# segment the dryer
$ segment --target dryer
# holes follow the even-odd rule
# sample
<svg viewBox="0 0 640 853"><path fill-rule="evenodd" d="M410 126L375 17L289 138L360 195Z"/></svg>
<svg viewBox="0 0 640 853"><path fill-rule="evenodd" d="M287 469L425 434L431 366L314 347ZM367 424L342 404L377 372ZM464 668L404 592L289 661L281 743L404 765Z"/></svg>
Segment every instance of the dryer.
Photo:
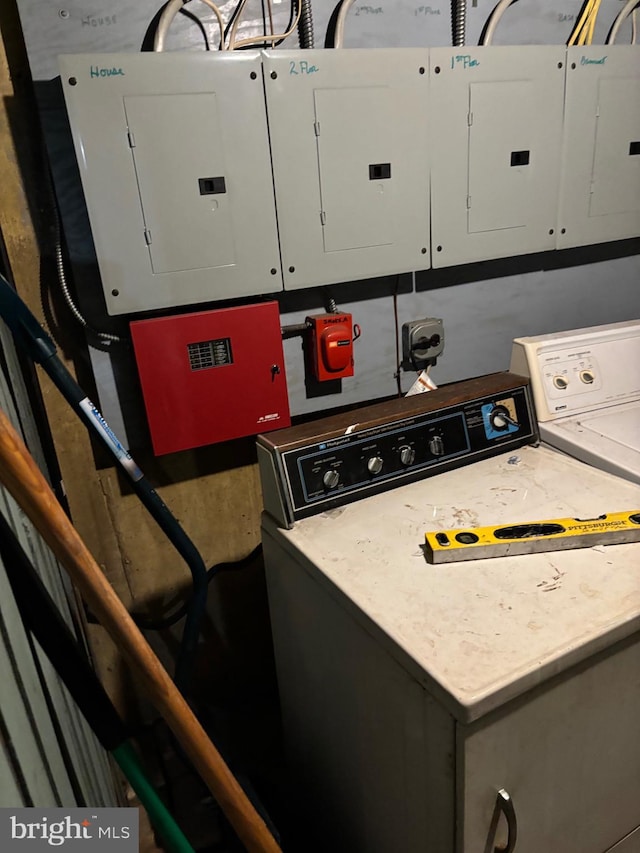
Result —
<svg viewBox="0 0 640 853"><path fill-rule="evenodd" d="M534 433L516 447L514 432L504 435L479 458L470 454L448 468L430 465L363 494L361 487L368 458L392 459L402 473L402 447L410 446L425 456L430 434L419 430L412 445L387 408L387 424L355 410L337 430L335 418L293 428L258 439L266 509L262 527L270 611L289 770L307 819L306 850L360 853L482 853L517 849L517 853L636 853L640 848L640 543L432 565L426 561L423 547L425 531L558 517L588 517L640 507L640 487L538 444ZM437 405L451 401L456 385L423 395L429 423L438 417ZM338 472L340 481L361 484L339 496L327 471ZM501 390L489 401L495 404L510 397ZM369 471L369 486L382 473Z"/></svg>

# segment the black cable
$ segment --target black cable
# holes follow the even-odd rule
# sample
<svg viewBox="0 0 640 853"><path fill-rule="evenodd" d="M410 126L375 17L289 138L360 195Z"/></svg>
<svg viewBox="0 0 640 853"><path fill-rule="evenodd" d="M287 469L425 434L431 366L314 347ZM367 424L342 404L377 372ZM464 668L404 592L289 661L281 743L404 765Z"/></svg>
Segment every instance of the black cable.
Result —
<svg viewBox="0 0 640 853"><path fill-rule="evenodd" d="M333 49L335 40L335 32L337 21L342 4L342 0L339 1L332 12L328 22L325 37L324 48L329 49Z"/></svg>
<svg viewBox="0 0 640 853"><path fill-rule="evenodd" d="M298 0L292 0L289 20L285 30L285 32L289 32L293 24L293 22L297 13L297 6ZM245 45L233 49L236 50L250 50L255 49L260 46L253 44L251 45ZM287 37L284 37L273 43L273 47L278 47L285 41ZM264 43L263 48L271 48L271 43ZM225 31L226 35L229 25L227 25L227 29ZM232 23L232 18L229 23Z"/></svg>
<svg viewBox="0 0 640 853"><path fill-rule="evenodd" d="M263 24L263 34L266 38L267 32L267 28L266 11L265 0L261 0L261 5ZM262 46L266 48L267 44L265 40Z"/></svg>
<svg viewBox="0 0 640 853"><path fill-rule="evenodd" d="M167 629L175 624L186 615L189 605L189 600L186 600L173 614L156 620L147 618L143 614L133 613L130 614L138 626L143 630L152 630L157 631ZM224 571L231 571L243 569L259 556L262 552L262 544L258 544L248 555L237 561L230 561L217 564L208 569L207 574L207 583L209 583L220 573Z"/></svg>
<svg viewBox="0 0 640 853"><path fill-rule="evenodd" d="M0 555L19 610L26 628L31 632L44 651L104 748L111 752L129 738L129 733L69 628L62 618L47 589L20 545L13 531L0 512Z"/></svg>
<svg viewBox="0 0 640 853"><path fill-rule="evenodd" d="M301 0L291 0L291 7L289 20L285 30L287 33L292 28L293 22L297 13L298 3ZM287 38L283 38L274 43L274 47L277 47L283 43Z"/></svg>
<svg viewBox="0 0 640 853"><path fill-rule="evenodd" d="M154 48L154 41L159 22L165 9L168 4L169 0L166 0L157 11L150 22L145 32L140 48L140 52L153 52Z"/></svg>
<svg viewBox="0 0 640 853"><path fill-rule="evenodd" d="M243 0L239 0L228 21L224 31L224 42L226 45L227 38L230 32L231 27L236 19L241 7L242 1Z"/></svg>
<svg viewBox="0 0 640 853"><path fill-rule="evenodd" d="M271 42L264 41L262 44L258 43L249 45L244 45L233 49L235 50L264 49L271 48ZM261 0L262 15L263 21L263 35L266 36L267 34L266 13L264 0ZM225 30L225 39L230 25L235 17L239 6L237 6Z"/></svg>

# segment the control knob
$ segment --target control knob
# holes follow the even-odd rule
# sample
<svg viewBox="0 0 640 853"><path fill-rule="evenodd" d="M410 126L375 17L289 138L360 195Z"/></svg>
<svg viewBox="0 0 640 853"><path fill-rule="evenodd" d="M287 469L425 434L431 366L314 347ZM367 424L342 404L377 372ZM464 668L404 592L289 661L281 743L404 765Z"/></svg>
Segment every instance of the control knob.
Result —
<svg viewBox="0 0 640 853"><path fill-rule="evenodd" d="M498 431L507 429L510 422L512 422L507 410L501 406L495 406L489 414L489 420L492 427Z"/></svg>
<svg viewBox="0 0 640 853"><path fill-rule="evenodd" d="M442 437L439 435L434 435L429 441L429 449L431 453L435 456L439 456L443 455L444 451L444 443Z"/></svg>
<svg viewBox="0 0 640 853"><path fill-rule="evenodd" d="M368 459L367 464L367 468L369 472L374 475L378 474L382 470L383 464L383 459L379 456L375 456Z"/></svg>
<svg viewBox="0 0 640 853"><path fill-rule="evenodd" d="M490 415L491 425L496 429L504 429L507 427L508 423L502 412L498 411Z"/></svg>
<svg viewBox="0 0 640 853"><path fill-rule="evenodd" d="M406 445L400 448L400 459L402 464L406 466L410 465L414 462L415 458L415 450L411 447Z"/></svg>
<svg viewBox="0 0 640 853"><path fill-rule="evenodd" d="M593 384L595 377L591 370L583 370L580 374L580 378L583 383L588 384Z"/></svg>
<svg viewBox="0 0 640 853"><path fill-rule="evenodd" d="M568 380L564 376L560 375L553 376L553 382L554 386L560 390L565 390L568 385Z"/></svg>
<svg viewBox="0 0 640 853"><path fill-rule="evenodd" d="M333 469L329 469L324 473L323 478L323 483L326 488L330 489L334 488L338 485L339 481L339 475L337 471Z"/></svg>

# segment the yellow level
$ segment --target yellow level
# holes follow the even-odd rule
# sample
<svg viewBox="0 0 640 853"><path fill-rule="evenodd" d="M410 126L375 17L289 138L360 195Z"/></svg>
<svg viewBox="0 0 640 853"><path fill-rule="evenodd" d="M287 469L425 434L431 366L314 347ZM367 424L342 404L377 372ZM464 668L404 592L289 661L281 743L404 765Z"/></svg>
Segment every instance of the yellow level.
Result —
<svg viewBox="0 0 640 853"><path fill-rule="evenodd" d="M529 554L541 552L635 542L640 541L640 509L621 512L611 513L588 519L565 518L519 523L508 525L433 531L425 534L427 560L435 564L466 560L490 558L501 556Z"/></svg>

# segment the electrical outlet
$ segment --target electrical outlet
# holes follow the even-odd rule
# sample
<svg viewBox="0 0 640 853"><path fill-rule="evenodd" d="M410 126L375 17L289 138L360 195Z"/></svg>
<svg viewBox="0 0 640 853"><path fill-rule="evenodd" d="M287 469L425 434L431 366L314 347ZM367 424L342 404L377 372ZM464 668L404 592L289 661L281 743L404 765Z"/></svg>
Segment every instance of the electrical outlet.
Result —
<svg viewBox="0 0 640 853"><path fill-rule="evenodd" d="M427 318L420 320L415 320L404 323L402 327L403 366L404 370L421 370L430 365L434 365L444 349L444 331L442 319Z"/></svg>

